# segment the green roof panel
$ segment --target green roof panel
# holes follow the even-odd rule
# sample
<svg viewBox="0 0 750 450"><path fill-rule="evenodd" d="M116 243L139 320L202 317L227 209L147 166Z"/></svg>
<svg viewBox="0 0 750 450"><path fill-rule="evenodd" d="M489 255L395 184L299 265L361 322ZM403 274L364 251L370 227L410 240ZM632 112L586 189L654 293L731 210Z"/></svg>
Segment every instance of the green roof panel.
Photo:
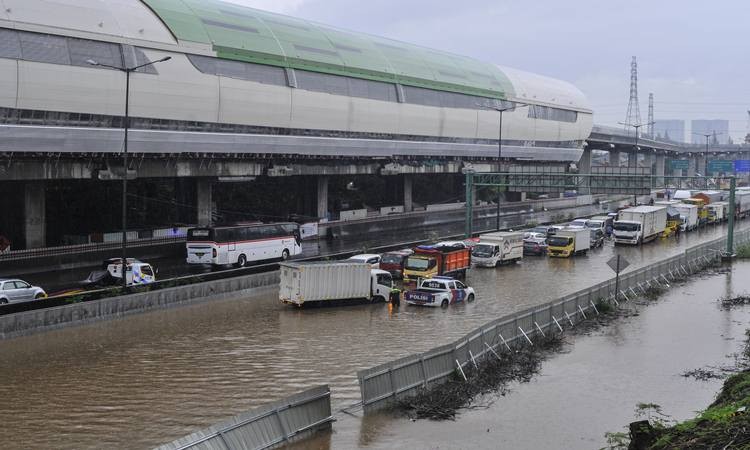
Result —
<svg viewBox="0 0 750 450"><path fill-rule="evenodd" d="M218 0L142 0L159 16L178 39L211 45L219 57L323 72L472 94L503 98L513 94L513 86L503 72L494 65L466 57L383 38L341 30L292 17L271 13Z"/></svg>

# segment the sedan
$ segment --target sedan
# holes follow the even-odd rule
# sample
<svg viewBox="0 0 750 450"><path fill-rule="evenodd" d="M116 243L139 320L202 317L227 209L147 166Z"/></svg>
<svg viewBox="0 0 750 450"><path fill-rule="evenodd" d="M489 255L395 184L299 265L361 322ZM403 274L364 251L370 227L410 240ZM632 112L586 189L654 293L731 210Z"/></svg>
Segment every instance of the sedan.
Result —
<svg viewBox="0 0 750 450"><path fill-rule="evenodd" d="M528 238L523 240L523 251L524 255L529 255L542 256L546 254L547 248L546 240L542 238Z"/></svg>
<svg viewBox="0 0 750 450"><path fill-rule="evenodd" d="M18 279L0 279L0 304L38 299L46 297L46 293L41 287L33 286L26 282Z"/></svg>

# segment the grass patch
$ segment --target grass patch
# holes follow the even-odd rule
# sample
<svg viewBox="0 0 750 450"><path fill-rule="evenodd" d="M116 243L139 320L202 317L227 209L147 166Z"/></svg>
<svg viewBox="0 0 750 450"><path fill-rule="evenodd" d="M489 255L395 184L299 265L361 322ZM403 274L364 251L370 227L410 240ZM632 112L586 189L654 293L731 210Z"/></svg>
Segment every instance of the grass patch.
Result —
<svg viewBox="0 0 750 450"><path fill-rule="evenodd" d="M746 243L744 244L738 245L736 248L736 254L737 258L741 258L745 259L750 258L750 243Z"/></svg>

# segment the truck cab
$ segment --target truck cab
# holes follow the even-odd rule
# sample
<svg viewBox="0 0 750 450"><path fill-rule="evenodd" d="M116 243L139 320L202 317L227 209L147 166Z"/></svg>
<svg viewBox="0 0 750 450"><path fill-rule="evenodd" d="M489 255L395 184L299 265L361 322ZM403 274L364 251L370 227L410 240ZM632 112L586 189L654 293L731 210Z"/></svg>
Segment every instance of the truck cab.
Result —
<svg viewBox="0 0 750 450"><path fill-rule="evenodd" d="M111 258L103 262L102 269L91 272L87 278L79 283L87 287L101 287L118 285L122 284L122 258ZM133 258L127 258L126 277L128 287L129 286L147 284L155 282L157 271L149 264Z"/></svg>
<svg viewBox="0 0 750 450"><path fill-rule="evenodd" d="M413 282L421 278L423 279L430 278L441 275L446 275L465 276L467 270L471 265L471 250L467 248L455 246L424 245L416 248L413 254L407 257L403 273L403 278L405 282Z"/></svg>
<svg viewBox="0 0 750 450"><path fill-rule="evenodd" d="M449 305L465 301L472 302L475 298L475 293L473 288L467 286L460 281L450 277L437 276L432 278L421 280L417 289L412 290L405 292L405 300L408 304L412 305L436 307L446 307Z"/></svg>
<svg viewBox="0 0 750 450"><path fill-rule="evenodd" d="M613 232L614 240L616 244L624 243L629 244L639 244L641 241L642 231L640 222L625 220L616 220L613 225Z"/></svg>
<svg viewBox="0 0 750 450"><path fill-rule="evenodd" d="M591 230L587 228L564 228L551 237L547 239L547 252L550 257L561 257L566 258L578 254L586 253L590 249L591 241Z"/></svg>

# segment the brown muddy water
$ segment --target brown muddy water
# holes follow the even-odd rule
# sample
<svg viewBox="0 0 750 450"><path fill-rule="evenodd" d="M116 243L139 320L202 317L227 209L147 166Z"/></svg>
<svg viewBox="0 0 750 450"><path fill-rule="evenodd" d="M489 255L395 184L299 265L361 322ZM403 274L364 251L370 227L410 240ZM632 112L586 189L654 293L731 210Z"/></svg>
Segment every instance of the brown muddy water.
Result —
<svg viewBox="0 0 750 450"><path fill-rule="evenodd" d="M407 307L392 311L385 305L297 310L280 305L275 290L249 298L212 302L140 315L0 342L0 422L5 430L0 448L148 448L174 439L238 413L314 385L328 383L332 388L335 409L360 401L355 371L452 341L491 319L544 302L612 277L605 263L616 251L611 245L583 257L565 260L530 257L514 267L472 270L467 281L478 290L476 302L443 310ZM567 417L589 417L590 443L607 430L616 430L630 419L623 414L607 416L614 401L630 414L636 401L664 402L666 412L679 413L706 405L714 389L710 383L699 384L678 379L676 373L712 362L738 343L728 341L718 353L714 347L697 345L703 338L680 325L665 328L657 336L620 330L630 325L613 325L611 335L582 339L573 353L553 359L535 383L521 386L492 410L461 415L455 424L413 423L376 416L339 421L334 435L326 437L331 448L372 447L434 446L465 447L491 445L504 435L512 449L527 429L534 440L561 433L568 428ZM657 242L640 248L616 248L637 267L683 250L687 246L722 235L722 227L682 236L680 241ZM646 374L672 381L692 394L703 391L705 395L681 407L668 404L652 392L644 391L642 396L615 396L633 387L635 376ZM689 343L694 360L675 361L675 367L633 365L660 349L656 356L669 360L682 340ZM579 396L590 401L577 409L565 394L581 389ZM642 348L616 347L617 342L630 342L638 337ZM695 317L677 308L666 318ZM581 351L597 339L604 341L587 353ZM591 377L599 366L616 368ZM546 424L544 434L526 423ZM662 348L656 344L674 342L676 348ZM584 436L579 428L565 436ZM597 386L608 388L592 397ZM713 328L733 329L721 322ZM546 379L557 383L547 389ZM646 387L642 379L634 387ZM488 434L476 437L476 429ZM696 321L708 313L695 314Z"/></svg>
<svg viewBox="0 0 750 450"><path fill-rule="evenodd" d="M676 286L655 302L627 306L637 310L640 315L621 319L591 334L571 337L566 351L544 362L540 374L529 383L512 385L510 393L503 397L491 396L478 404L489 405L487 409L474 409L462 412L455 421L439 422L424 420L413 421L383 413L352 416L341 414L332 432L304 442L295 448L340 449L356 448L377 449L407 448L412 449L599 449L606 446L605 432L624 432L631 421L644 419L635 415L637 403L657 403L664 413L679 421L691 418L711 403L722 384L722 380L699 381L681 376L686 370L732 366L735 353L742 352L745 330L750 327L750 305L728 310L720 308L717 298L750 292L750 262L736 262L729 273L700 276L690 282Z"/></svg>

